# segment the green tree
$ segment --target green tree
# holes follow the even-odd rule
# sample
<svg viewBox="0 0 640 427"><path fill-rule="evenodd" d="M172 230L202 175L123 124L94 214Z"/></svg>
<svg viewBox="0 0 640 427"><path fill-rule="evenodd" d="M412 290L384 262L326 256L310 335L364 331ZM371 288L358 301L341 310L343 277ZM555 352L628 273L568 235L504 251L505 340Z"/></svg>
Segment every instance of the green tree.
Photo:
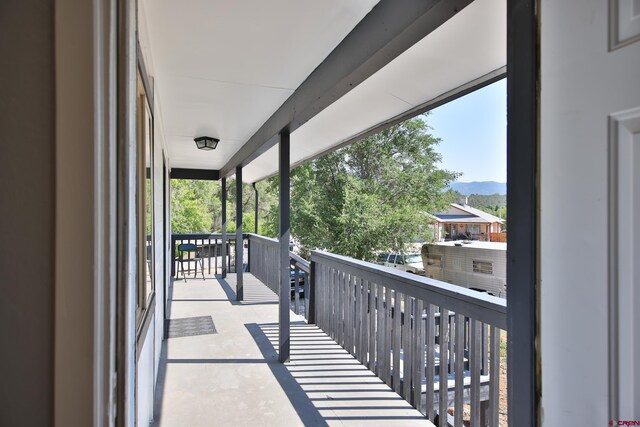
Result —
<svg viewBox="0 0 640 427"><path fill-rule="evenodd" d="M451 199L451 193L443 191L459 174L440 169L436 166L442 157L434 150L439 141L428 133L429 128L422 117L405 122L299 167L293 171L291 185L291 227L292 237L298 240L304 250L319 248L360 259L372 259L377 250L402 250L412 241L429 239L431 230L427 226L425 213L442 209ZM277 231L277 204L271 209L266 228ZM271 179L270 186L277 189L277 182Z"/></svg>

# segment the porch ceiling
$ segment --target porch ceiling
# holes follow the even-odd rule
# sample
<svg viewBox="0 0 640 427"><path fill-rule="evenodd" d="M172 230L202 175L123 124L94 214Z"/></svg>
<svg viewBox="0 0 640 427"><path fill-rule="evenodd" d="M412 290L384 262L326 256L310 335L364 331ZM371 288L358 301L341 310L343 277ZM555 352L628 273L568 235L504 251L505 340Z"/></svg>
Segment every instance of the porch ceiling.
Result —
<svg viewBox="0 0 640 427"><path fill-rule="evenodd" d="M194 0L186 3L167 0L143 1L141 10L148 39L148 48L151 53L153 74L171 168L223 169L237 152L261 127L376 4L377 0L352 1L330 0L319 2L292 0L254 1ZM505 0L476 0L452 18L343 96L291 133L291 163L296 164L318 155L410 110L415 110L467 83L500 69L506 64L506 15ZM243 167L243 177L246 182L254 182L277 173L277 145ZM205 152L196 149L193 138L202 135L218 137L221 141L216 150Z"/></svg>

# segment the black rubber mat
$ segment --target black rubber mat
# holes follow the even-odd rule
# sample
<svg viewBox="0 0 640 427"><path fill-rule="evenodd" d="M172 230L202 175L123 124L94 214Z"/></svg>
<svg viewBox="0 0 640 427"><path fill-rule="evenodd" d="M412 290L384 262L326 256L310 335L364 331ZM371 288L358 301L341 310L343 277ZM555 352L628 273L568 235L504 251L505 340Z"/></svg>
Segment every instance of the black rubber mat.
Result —
<svg viewBox="0 0 640 427"><path fill-rule="evenodd" d="M175 319L169 319L165 320L165 338L172 338L192 336L211 334L216 334L217 332L211 316L198 316L200 317L195 317Z"/></svg>

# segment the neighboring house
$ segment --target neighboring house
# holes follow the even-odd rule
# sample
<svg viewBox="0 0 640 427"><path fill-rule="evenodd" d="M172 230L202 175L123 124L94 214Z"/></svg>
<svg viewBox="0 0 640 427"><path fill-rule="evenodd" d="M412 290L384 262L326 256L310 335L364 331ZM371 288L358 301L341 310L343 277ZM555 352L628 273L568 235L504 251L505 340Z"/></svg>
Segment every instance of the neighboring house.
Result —
<svg viewBox="0 0 640 427"><path fill-rule="evenodd" d="M474 241L466 243L449 241L427 244L423 245L422 254L423 264L425 268L425 276L472 289L482 291L498 297L506 298L506 243Z"/></svg>
<svg viewBox="0 0 640 427"><path fill-rule="evenodd" d="M431 219L431 223L434 227L434 237L435 241L439 241L463 239L479 240L490 241L490 233L499 233L503 224L503 220L497 217L467 205L463 205L451 202L450 207L447 211L430 214Z"/></svg>

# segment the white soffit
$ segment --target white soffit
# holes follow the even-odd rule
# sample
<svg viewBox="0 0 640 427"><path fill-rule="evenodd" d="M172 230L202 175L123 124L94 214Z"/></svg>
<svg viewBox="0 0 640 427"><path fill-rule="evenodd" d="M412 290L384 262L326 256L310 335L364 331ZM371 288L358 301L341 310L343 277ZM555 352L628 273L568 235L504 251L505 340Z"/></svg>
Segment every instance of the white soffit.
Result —
<svg viewBox="0 0 640 427"><path fill-rule="evenodd" d="M506 65L506 0L476 0L451 19L423 39L291 134L291 163L293 164L312 157L343 142L358 134ZM247 182L255 182L278 173L278 149L277 144L243 169L243 179Z"/></svg>
<svg viewBox="0 0 640 427"><path fill-rule="evenodd" d="M232 156L259 128L375 5L378 0L345 1L341 0L232 0L144 0L145 19L151 46L156 92L162 106L163 124L172 167L207 169L221 169ZM192 138L204 135L215 137L221 140L216 150L205 152L196 148Z"/></svg>

